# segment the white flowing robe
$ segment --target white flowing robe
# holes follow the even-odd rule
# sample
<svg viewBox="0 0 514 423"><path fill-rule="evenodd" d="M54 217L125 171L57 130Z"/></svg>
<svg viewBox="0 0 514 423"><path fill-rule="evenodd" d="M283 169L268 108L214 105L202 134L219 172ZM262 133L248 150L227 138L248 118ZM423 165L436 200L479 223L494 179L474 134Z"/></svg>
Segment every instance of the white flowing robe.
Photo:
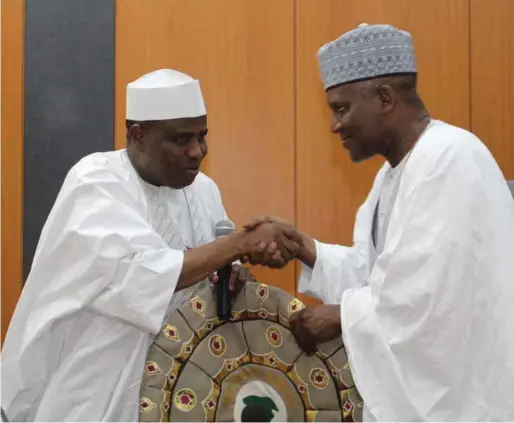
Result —
<svg viewBox="0 0 514 423"><path fill-rule="evenodd" d="M10 325L2 351L2 405L10 421L137 421L140 385L148 348L167 314L190 297L198 285L175 293L176 284L182 268L184 249L214 241L214 223L227 218L216 183L201 172L185 191L151 186L140 179L123 150L107 153L97 153L83 159L69 172L42 232L30 273Z"/></svg>
<svg viewBox="0 0 514 423"><path fill-rule="evenodd" d="M384 176L391 167L387 162L378 173L369 196L357 214L352 248L316 242L317 260L312 270L304 266L299 285L300 291L313 295L326 303L340 303L343 336L355 382L364 400L369 418L381 421L514 421L514 202L501 172L491 154L478 138L466 131L435 120L419 140L405 166L387 230L383 251L377 256L371 235L372 223Z"/></svg>

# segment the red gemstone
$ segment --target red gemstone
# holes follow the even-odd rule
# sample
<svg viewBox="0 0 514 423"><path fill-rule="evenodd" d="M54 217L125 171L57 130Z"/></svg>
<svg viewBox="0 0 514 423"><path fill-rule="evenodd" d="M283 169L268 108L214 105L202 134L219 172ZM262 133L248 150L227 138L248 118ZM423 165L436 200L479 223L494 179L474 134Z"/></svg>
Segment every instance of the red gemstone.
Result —
<svg viewBox="0 0 514 423"><path fill-rule="evenodd" d="M169 329L168 332L168 333L171 337L175 336L175 331L173 329Z"/></svg>
<svg viewBox="0 0 514 423"><path fill-rule="evenodd" d="M149 372L154 372L156 370L154 365L148 365L148 367L147 367Z"/></svg>
<svg viewBox="0 0 514 423"><path fill-rule="evenodd" d="M345 410L350 411L352 408L352 406L347 400L344 405Z"/></svg>
<svg viewBox="0 0 514 423"><path fill-rule="evenodd" d="M272 366L275 362L274 358L272 356L269 360L270 364L272 364Z"/></svg>
<svg viewBox="0 0 514 423"><path fill-rule="evenodd" d="M196 303L196 308L199 310L203 309L202 308L202 304L200 303Z"/></svg>
<svg viewBox="0 0 514 423"><path fill-rule="evenodd" d="M272 332L271 337L274 341L278 341L279 337L277 332Z"/></svg>
<svg viewBox="0 0 514 423"><path fill-rule="evenodd" d="M263 297L265 295L265 291L264 289L260 289L259 292L259 296Z"/></svg>
<svg viewBox="0 0 514 423"><path fill-rule="evenodd" d="M190 395L183 395L180 400L183 405L188 405L191 401L191 400L189 396Z"/></svg>
<svg viewBox="0 0 514 423"><path fill-rule="evenodd" d="M300 392L304 393L305 391L305 387L304 385L300 385L299 390Z"/></svg>
<svg viewBox="0 0 514 423"><path fill-rule="evenodd" d="M295 305L294 303L291 308L293 312L294 311L295 311L297 307L296 303Z"/></svg>
<svg viewBox="0 0 514 423"><path fill-rule="evenodd" d="M213 343L213 347L215 350L219 350L221 347L220 342L218 341L214 341Z"/></svg>
<svg viewBox="0 0 514 423"><path fill-rule="evenodd" d="M209 408L213 408L215 406L215 402L211 400L208 404Z"/></svg>
<svg viewBox="0 0 514 423"><path fill-rule="evenodd" d="M322 381L323 383L323 377L321 375L317 375L315 378L317 382L321 383Z"/></svg>
<svg viewBox="0 0 514 423"><path fill-rule="evenodd" d="M148 407L148 403L147 402L143 402L142 404L141 402L141 407L144 408Z"/></svg>

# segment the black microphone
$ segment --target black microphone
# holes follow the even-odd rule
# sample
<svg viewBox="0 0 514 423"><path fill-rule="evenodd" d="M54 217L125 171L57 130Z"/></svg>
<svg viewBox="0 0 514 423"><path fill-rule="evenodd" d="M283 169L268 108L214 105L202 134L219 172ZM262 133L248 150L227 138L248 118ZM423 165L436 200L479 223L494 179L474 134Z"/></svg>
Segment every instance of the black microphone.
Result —
<svg viewBox="0 0 514 423"><path fill-rule="evenodd" d="M229 282L232 269L231 262L217 271L218 276L217 289L217 314L221 322L225 322L229 320L231 315L231 295L229 287ZM235 230L235 225L229 220L222 220L217 223L215 229L215 234L216 238L227 236Z"/></svg>

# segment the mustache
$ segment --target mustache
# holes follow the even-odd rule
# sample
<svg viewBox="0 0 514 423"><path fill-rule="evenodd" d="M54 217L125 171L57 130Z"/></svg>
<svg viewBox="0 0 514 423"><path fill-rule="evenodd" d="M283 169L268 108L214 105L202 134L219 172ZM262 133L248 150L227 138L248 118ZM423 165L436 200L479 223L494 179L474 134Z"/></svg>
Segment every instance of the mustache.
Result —
<svg viewBox="0 0 514 423"><path fill-rule="evenodd" d="M342 129L337 132L337 133L342 140L347 139L345 138L350 138L352 135L352 131L348 129Z"/></svg>

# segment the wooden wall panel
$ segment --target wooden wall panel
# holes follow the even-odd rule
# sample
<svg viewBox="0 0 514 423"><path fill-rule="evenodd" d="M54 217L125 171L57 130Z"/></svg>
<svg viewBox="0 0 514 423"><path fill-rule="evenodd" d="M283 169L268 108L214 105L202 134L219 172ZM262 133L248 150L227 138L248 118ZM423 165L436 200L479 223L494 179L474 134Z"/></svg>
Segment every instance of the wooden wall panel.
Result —
<svg viewBox="0 0 514 423"><path fill-rule="evenodd" d="M116 144L119 149L125 145L124 115L125 111L125 85L142 74L158 68L170 67L199 78L207 104L209 125L209 154L203 170L219 184L229 216L239 226L258 213L272 213L294 221L294 0L149 0L118 0L116 31ZM256 268L257 276L264 282L294 291L294 267L289 265L284 272Z"/></svg>
<svg viewBox="0 0 514 423"><path fill-rule="evenodd" d="M514 32L513 28L514 16L514 2L510 0L471 0L471 111L471 124L473 132L489 147L499 164L507 179L514 179L514 105L513 101L514 93Z"/></svg>
<svg viewBox="0 0 514 423"><path fill-rule="evenodd" d="M326 104L316 56L318 49L325 43L356 27L361 23L389 23L413 33L419 73L420 92L433 117L467 128L470 124L469 91L469 0L315 0L297 0L296 24L297 46L296 61L297 127L297 221L299 228L325 242L351 244L356 211L367 195L375 175L383 160L378 158L359 165L353 164L341 146L338 137L330 133L330 112Z"/></svg>
<svg viewBox="0 0 514 423"><path fill-rule="evenodd" d="M10 0L1 2L1 51L2 55L1 68L1 132L2 136L1 149L1 224L1 323L1 340L3 340L22 288L22 241L23 155L23 28L24 0Z"/></svg>

